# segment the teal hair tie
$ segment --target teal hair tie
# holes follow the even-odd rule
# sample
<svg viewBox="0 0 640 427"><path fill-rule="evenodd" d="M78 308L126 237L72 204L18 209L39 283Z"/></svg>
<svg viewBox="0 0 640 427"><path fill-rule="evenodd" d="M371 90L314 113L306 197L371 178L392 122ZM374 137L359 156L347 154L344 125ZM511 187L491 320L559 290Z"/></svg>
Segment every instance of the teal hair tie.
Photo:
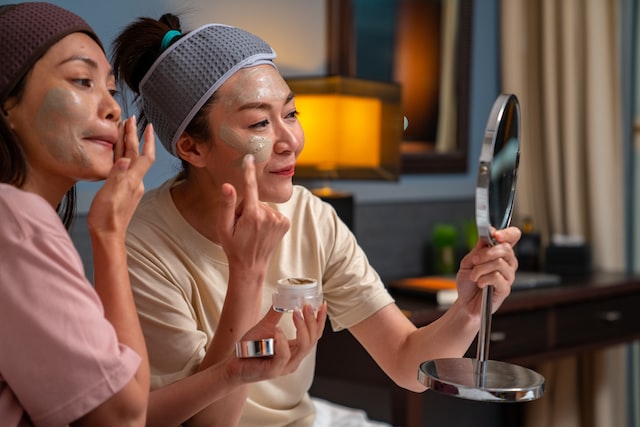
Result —
<svg viewBox="0 0 640 427"><path fill-rule="evenodd" d="M176 37L181 35L181 32L177 30L169 30L163 37L162 41L161 42L161 50L165 50L173 40Z"/></svg>

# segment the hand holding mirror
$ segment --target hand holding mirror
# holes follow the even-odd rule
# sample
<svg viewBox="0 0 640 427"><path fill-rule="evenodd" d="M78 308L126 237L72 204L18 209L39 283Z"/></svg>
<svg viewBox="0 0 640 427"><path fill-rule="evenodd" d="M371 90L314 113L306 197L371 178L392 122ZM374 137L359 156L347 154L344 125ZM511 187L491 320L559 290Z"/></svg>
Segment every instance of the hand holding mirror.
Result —
<svg viewBox="0 0 640 427"><path fill-rule="evenodd" d="M511 402L535 400L544 394L544 378L539 374L529 369L511 364L488 359L489 341L491 322L493 286L488 286L483 289L482 311L476 358L453 358L430 360L422 363L419 368L418 379L422 384L435 391L477 401L488 401ZM508 228L511 219L515 194L520 152L520 109L516 96L511 94L501 94L495 101L488 120L483 141L479 164L476 194L476 217L479 239L488 246L496 243L490 231Z"/></svg>

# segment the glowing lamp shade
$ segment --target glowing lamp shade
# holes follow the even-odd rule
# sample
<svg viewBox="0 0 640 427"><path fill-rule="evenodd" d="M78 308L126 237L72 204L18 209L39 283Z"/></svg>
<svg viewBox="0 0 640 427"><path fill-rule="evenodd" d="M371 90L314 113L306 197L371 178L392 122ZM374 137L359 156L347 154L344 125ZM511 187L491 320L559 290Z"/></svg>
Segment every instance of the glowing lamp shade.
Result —
<svg viewBox="0 0 640 427"><path fill-rule="evenodd" d="M324 167L332 169L339 165L351 167L377 167L380 163L380 120L382 107L380 99L353 96L331 95L301 95L296 98L296 104L298 111L304 112L299 117L305 132L306 145L298 160L299 165ZM330 150L323 141L333 141L337 143Z"/></svg>
<svg viewBox="0 0 640 427"><path fill-rule="evenodd" d="M321 78L287 79L287 81L295 96L296 107L299 112L299 119L305 133L305 145L296 165L296 178L305 179L329 178L340 179L373 179L398 180L401 162L400 145L402 137L403 117L401 110L401 90L398 84L362 80L337 76Z"/></svg>

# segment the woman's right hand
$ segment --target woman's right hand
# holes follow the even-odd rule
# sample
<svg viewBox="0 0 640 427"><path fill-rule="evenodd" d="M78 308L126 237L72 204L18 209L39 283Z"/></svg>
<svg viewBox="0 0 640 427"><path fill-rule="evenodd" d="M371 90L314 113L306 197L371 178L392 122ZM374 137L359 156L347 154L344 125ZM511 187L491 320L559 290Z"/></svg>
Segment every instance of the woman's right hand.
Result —
<svg viewBox="0 0 640 427"><path fill-rule="evenodd" d="M244 157L243 199L238 203L236 190L231 184L225 183L222 188L222 196L220 204L220 212L218 216L217 229L221 244L227 255L230 266L238 267L241 271L257 267L265 269L273 251L288 230L290 225L289 219L265 203L259 200L254 158L251 154Z"/></svg>

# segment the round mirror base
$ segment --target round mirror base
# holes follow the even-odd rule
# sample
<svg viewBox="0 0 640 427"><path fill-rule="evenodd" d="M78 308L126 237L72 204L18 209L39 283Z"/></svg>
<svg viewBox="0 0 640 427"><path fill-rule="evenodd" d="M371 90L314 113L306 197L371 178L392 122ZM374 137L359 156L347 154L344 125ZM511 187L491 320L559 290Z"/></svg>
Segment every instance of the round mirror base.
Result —
<svg viewBox="0 0 640 427"><path fill-rule="evenodd" d="M544 377L532 370L517 365L491 360L481 361L470 358L449 358L432 360L421 363L418 374L418 378L421 383L430 389L437 392L476 401L505 402L521 402L534 400L541 397L544 392Z"/></svg>

